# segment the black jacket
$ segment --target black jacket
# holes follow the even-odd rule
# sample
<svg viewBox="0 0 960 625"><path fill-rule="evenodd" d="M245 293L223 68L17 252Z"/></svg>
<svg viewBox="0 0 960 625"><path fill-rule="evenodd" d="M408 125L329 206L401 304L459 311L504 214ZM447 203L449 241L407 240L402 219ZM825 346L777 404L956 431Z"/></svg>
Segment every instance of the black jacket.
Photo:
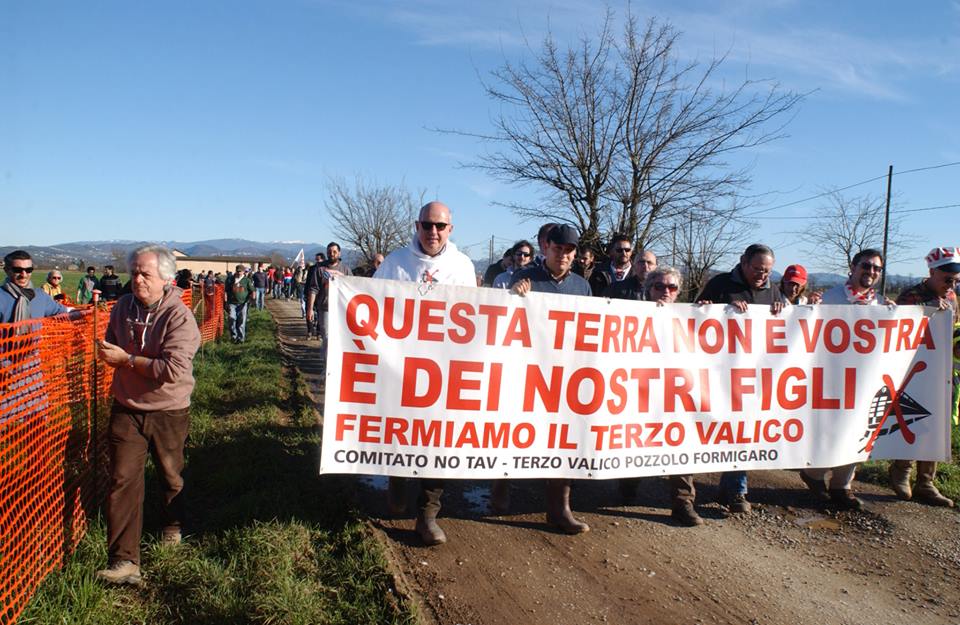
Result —
<svg viewBox="0 0 960 625"><path fill-rule="evenodd" d="M121 294L122 284L120 277L115 274L113 275L103 275L100 279L100 289L102 293L102 298L107 301L117 300Z"/></svg>
<svg viewBox="0 0 960 625"><path fill-rule="evenodd" d="M745 301L749 304L761 304L770 305L776 302L786 302L780 290L768 280L762 289L753 289L746 282L738 264L731 272L717 275L711 279L694 301L700 301L704 300L716 303L724 303L728 304L737 301Z"/></svg>
<svg viewBox="0 0 960 625"><path fill-rule="evenodd" d="M612 283L604 289L602 295L608 298L643 301L645 300L643 284L635 274L632 274L621 281Z"/></svg>

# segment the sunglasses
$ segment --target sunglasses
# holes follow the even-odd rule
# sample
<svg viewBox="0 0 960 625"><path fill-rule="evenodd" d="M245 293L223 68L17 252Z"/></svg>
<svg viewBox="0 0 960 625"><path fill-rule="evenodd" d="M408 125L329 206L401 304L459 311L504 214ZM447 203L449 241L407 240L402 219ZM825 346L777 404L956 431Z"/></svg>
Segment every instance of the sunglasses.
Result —
<svg viewBox="0 0 960 625"><path fill-rule="evenodd" d="M624 253L624 254L632 252L632 248L616 248L615 251L619 253Z"/></svg>
<svg viewBox="0 0 960 625"><path fill-rule="evenodd" d="M659 283L659 282L652 285L652 288L660 290L666 290L672 292L678 291L679 287L677 284L673 284Z"/></svg>
<svg viewBox="0 0 960 625"><path fill-rule="evenodd" d="M60 276L53 276L49 279L54 280L62 280L62 277Z"/></svg>
<svg viewBox="0 0 960 625"><path fill-rule="evenodd" d="M442 222L420 221L418 222L420 227L428 231L435 227L438 232L444 231L450 224Z"/></svg>
<svg viewBox="0 0 960 625"><path fill-rule="evenodd" d="M867 262L861 262L859 266L863 269L867 271L872 271L878 273L882 272L883 268L881 265L877 265Z"/></svg>
<svg viewBox="0 0 960 625"><path fill-rule="evenodd" d="M516 252L515 255L521 257L531 257L533 253L525 252Z"/></svg>
<svg viewBox="0 0 960 625"><path fill-rule="evenodd" d="M35 268L31 266L29 267L20 267L12 266L7 269L12 273L21 273L32 274Z"/></svg>

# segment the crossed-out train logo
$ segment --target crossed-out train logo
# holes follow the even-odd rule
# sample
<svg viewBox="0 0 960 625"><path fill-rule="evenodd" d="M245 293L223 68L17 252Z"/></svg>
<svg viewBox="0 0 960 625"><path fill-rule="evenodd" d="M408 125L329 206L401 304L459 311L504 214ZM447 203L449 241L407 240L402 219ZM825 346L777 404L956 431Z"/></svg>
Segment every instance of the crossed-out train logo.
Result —
<svg viewBox="0 0 960 625"><path fill-rule="evenodd" d="M899 389L895 387L893 380L887 373L882 376L884 385L874 396L868 414L866 430L860 440L866 442L860 451L872 451L876 438L900 431L905 441L912 445L915 440L915 434L909 429L909 425L932 415L929 411L906 393L906 389L915 374L925 370L928 365L921 361L914 364L905 377ZM892 412L896 420L887 427L886 422Z"/></svg>

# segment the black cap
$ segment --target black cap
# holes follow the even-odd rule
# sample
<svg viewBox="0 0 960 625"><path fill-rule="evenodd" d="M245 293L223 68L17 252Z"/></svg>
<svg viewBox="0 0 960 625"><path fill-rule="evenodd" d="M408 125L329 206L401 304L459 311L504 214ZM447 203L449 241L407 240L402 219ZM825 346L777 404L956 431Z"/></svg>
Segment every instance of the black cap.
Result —
<svg viewBox="0 0 960 625"><path fill-rule="evenodd" d="M550 243L555 243L563 245L579 245L579 233L575 228L566 224L555 226L548 234L546 240Z"/></svg>

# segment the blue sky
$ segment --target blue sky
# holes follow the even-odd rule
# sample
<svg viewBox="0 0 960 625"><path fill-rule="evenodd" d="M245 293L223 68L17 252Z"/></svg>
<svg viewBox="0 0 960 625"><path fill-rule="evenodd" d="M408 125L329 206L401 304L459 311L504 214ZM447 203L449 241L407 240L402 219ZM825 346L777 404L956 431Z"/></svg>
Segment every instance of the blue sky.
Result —
<svg viewBox="0 0 960 625"><path fill-rule="evenodd" d="M431 132L436 127L486 132L496 108L485 96L479 79L504 62L529 57L549 27L562 44L595 32L605 12L601 3L572 1L462 2L453 0L379 1L61 2L7 0L0 4L0 211L9 216L0 232L0 245L48 244L91 239L195 240L234 237L262 240L328 241L333 235L324 207L326 179L333 175L404 184L450 204L455 216L455 240L476 258L484 258L491 235L501 244L534 234L536 228L491 203L531 200L533 190L510 186L458 165L486 149L475 140ZM784 139L742 155L753 167L752 193L763 196L760 208L776 206L885 174L890 163L898 171L960 161L960 1L914 3L742 0L726 2L633 2L636 16L668 18L683 34L679 53L690 60L729 50L725 71L730 78L773 78L795 91L814 91L798 109ZM896 176L893 184L901 210L960 204L960 165ZM905 229L919 239L906 260L890 267L898 273L924 274L921 258L932 245L960 244L960 207L906 214ZM800 261L817 270L819 261L794 240L804 219L762 219L755 237L778 250L778 266ZM811 201L772 211L764 217L805 217L820 205ZM883 195L887 184L882 179L847 193ZM627 5L611 4L620 19Z"/></svg>

